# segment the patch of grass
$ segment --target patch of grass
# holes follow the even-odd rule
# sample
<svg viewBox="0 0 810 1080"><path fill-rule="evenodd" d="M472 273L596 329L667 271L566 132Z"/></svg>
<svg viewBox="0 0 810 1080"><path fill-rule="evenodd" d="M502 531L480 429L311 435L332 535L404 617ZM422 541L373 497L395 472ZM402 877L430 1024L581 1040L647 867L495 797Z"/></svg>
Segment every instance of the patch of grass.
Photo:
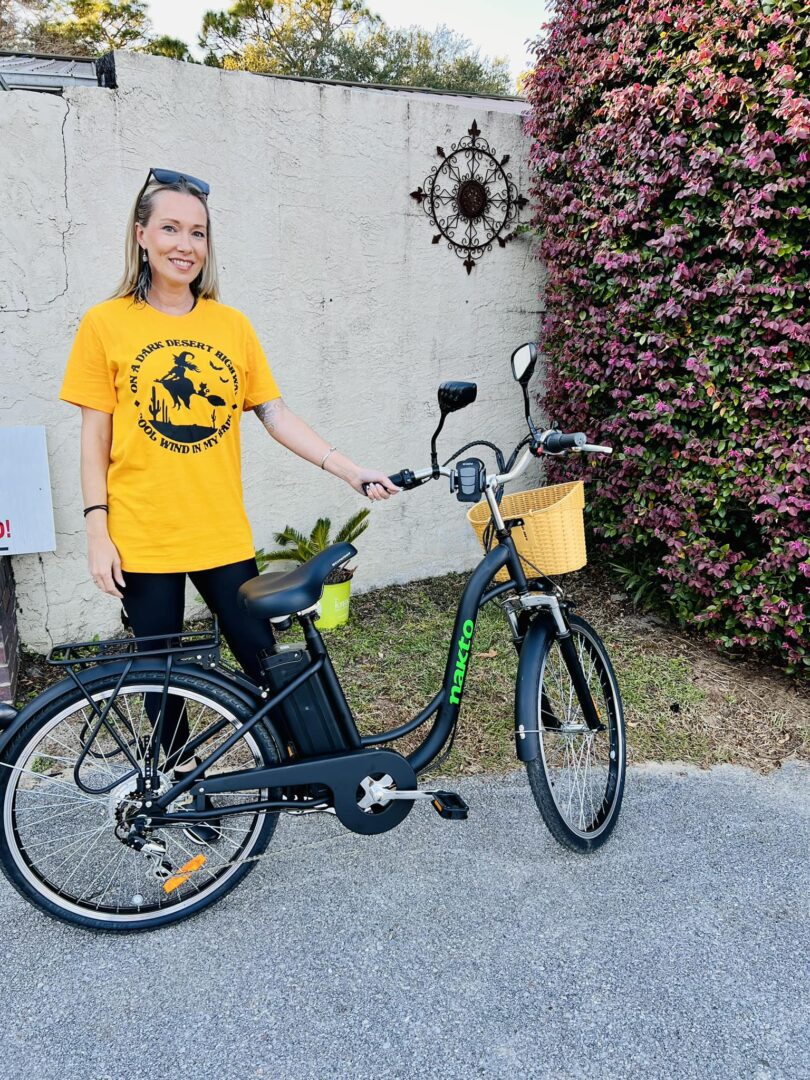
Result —
<svg viewBox="0 0 810 1080"><path fill-rule="evenodd" d="M627 638L608 632L604 639L616 671L625 710L629 755L630 761L661 760L705 761L711 749L705 732L694 722L707 698L706 691L692 680L690 664L683 655L670 655L649 647L645 639Z"/></svg>
<svg viewBox="0 0 810 1080"><path fill-rule="evenodd" d="M702 765L731 762L767 769L792 755L810 757L807 705L798 685L772 669L722 659L706 642L694 642L673 626L639 614L629 598L603 570L589 568L574 576L573 591L584 598L580 609L602 636L615 668L625 707L629 761L680 760ZM457 604L467 577L453 574L353 596L350 625L328 635L331 655L362 733L392 729L412 718L441 687ZM480 611L467 677L456 743L441 771L450 774L514 769L514 694L517 659L505 617L494 604ZM398 745L407 752L421 739L419 731ZM732 695L718 698L718 685L734 688Z"/></svg>
<svg viewBox="0 0 810 1080"><path fill-rule="evenodd" d="M615 668L625 705L630 760L684 760L703 766L729 761L767 770L792 756L810 758L810 712L801 685L773 668L721 657L702 638L692 637L654 616L640 614L614 577L597 565L567 577L566 588L583 602L576 607L603 637ZM441 688L458 603L467 575L452 574L352 596L350 623L325 635L335 667L362 734L393 729L414 717ZM517 658L505 617L494 603L480 611L470 659L457 735L451 756L440 768L444 774L490 772L514 768L514 694ZM34 655L23 655L20 693L26 700L62 675ZM397 748L407 753L423 739L427 726L399 741ZM302 641L302 631L297 625L280 637L283 642Z"/></svg>
<svg viewBox="0 0 810 1080"><path fill-rule="evenodd" d="M54 759L37 755L34 758L30 766L31 771L37 773L44 774L50 771L56 764Z"/></svg>

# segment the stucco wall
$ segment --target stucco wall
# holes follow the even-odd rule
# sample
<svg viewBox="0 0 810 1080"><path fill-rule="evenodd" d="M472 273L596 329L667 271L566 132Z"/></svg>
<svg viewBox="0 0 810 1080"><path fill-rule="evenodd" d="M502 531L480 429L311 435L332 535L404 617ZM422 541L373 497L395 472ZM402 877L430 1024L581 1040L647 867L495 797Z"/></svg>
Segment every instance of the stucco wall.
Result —
<svg viewBox="0 0 810 1080"><path fill-rule="evenodd" d="M56 398L67 353L83 310L108 295L121 271L125 217L149 165L181 168L210 180L212 213L225 301L244 310L257 328L288 404L358 463L387 470L429 464L429 437L437 422L436 389L447 378L472 379L480 386L476 404L449 418L439 444L445 456L476 435L511 446L524 431L519 390L507 373L512 347L537 334L538 272L527 236L486 254L469 277L452 251L431 243L432 227L411 193L436 162L436 145L450 146L475 120L497 152L511 154L510 168L521 192L527 189L524 136L516 103L333 86L228 73L153 57L116 54L119 90L72 88L61 97L14 91L0 94L0 182L5 198L0 223L0 425L45 424L47 431L58 542L57 553L14 558L21 638L37 650L55 641L118 630L118 604L97 592L87 576L79 478L79 415ZM463 510L440 482L373 507L370 527L359 543L357 589L473 566L478 550ZM364 502L344 484L286 452L248 415L243 418L245 491L257 546L269 545L272 531L288 523L307 529L324 513L339 524Z"/></svg>

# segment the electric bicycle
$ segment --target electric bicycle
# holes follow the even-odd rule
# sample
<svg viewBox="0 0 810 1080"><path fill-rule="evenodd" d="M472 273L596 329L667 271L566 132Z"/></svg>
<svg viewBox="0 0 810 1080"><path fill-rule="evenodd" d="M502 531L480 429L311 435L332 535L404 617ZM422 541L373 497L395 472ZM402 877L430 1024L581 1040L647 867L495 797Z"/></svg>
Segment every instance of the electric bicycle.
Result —
<svg viewBox="0 0 810 1080"><path fill-rule="evenodd" d="M283 631L297 622L304 640L277 646L261 657L263 678L258 684L222 661L218 629L157 638L124 638L57 645L47 659L64 670L65 678L17 711L0 705L0 867L22 897L53 917L96 931L127 932L155 929L188 918L220 900L241 882L267 850L280 814L331 813L345 828L364 836L385 833L401 823L417 803L426 803L445 820L464 820L469 808L457 792L419 788L418 779L452 744L474 648L477 612L491 602L502 608L519 659L515 695L515 751L527 772L533 798L554 839L573 850L588 853L603 844L617 824L625 781L625 732L620 690L604 644L586 621L575 614L561 590L540 569L527 575L512 534L523 522L501 515L502 490L542 454L609 453L609 448L587 444L584 433L538 432L531 420L527 386L536 362L536 348L529 343L512 354L513 374L522 387L529 432L506 461L500 449L482 439L468 444L440 467L435 443L448 414L470 405L477 393L475 383L447 382L439 388L440 422L431 439L431 466L400 471L390 479L407 492L444 477L452 497L474 505L486 499L490 518L488 549L466 583L458 604L442 685L429 703L411 720L392 730L361 736L314 618L326 577L357 554L351 543L336 544L289 573L263 573L240 587L239 601L245 618L266 619ZM164 720L171 711L184 717L182 745L165 745ZM457 458L474 445L489 447L497 457L498 471L489 474L480 458ZM426 731L422 742L407 755L394 749L398 740L419 729ZM189 827L216 824L213 842L190 840Z"/></svg>

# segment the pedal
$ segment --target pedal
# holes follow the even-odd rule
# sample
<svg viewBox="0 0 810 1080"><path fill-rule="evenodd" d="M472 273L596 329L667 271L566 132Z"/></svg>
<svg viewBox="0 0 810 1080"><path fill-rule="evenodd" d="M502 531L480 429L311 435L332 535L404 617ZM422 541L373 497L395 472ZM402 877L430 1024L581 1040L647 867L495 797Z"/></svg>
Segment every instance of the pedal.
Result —
<svg viewBox="0 0 810 1080"><path fill-rule="evenodd" d="M453 820L467 820L469 807L458 793L443 791L431 792L432 805L442 818Z"/></svg>

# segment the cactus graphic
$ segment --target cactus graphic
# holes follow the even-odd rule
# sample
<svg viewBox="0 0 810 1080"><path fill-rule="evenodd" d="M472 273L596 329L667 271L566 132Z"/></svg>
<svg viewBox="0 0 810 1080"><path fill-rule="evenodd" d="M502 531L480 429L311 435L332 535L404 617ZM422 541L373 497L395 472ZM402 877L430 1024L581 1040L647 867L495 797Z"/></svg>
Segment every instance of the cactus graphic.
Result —
<svg viewBox="0 0 810 1080"><path fill-rule="evenodd" d="M153 384L152 390L152 394L148 410L153 422L156 422L160 410L156 394L155 386Z"/></svg>

